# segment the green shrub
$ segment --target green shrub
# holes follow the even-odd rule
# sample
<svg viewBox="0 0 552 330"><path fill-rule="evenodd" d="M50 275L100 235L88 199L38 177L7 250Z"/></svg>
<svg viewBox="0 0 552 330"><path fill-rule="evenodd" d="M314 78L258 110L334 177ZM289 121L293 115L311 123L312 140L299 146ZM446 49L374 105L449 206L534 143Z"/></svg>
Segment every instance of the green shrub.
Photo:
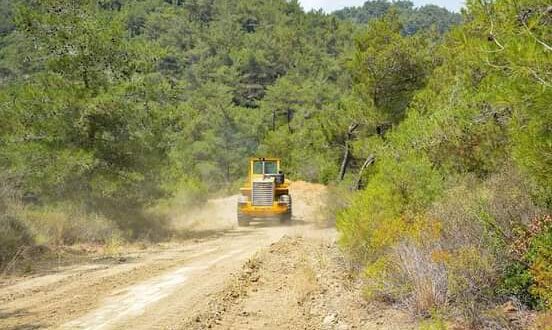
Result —
<svg viewBox="0 0 552 330"><path fill-rule="evenodd" d="M533 307L538 299L530 292L535 279L527 265L529 264L525 256L529 249L528 239L523 233L530 227L531 219L541 211L531 200L532 185L518 172L507 166L484 181L470 175L459 181L452 181L451 186L440 200L432 206L429 212L430 217L439 220L442 224L442 233L439 245L447 252L447 270L450 279L449 288L449 301L453 301L455 306L470 323L477 324L481 321L481 311L495 303L513 298ZM521 235L520 239L515 240L516 235Z"/></svg>
<svg viewBox="0 0 552 330"><path fill-rule="evenodd" d="M431 319L422 321L419 326L417 330L447 330L448 328L443 318L441 317L432 317Z"/></svg>
<svg viewBox="0 0 552 330"><path fill-rule="evenodd" d="M341 240L342 245L358 263L367 264L364 273L367 280L366 294L373 298L403 302L417 314L428 314L431 309L442 305L446 300L446 283L442 264L431 261L430 246L440 235L439 224L423 215L424 211L441 192L443 181L441 176L421 154L412 153L399 160L386 156L376 166L375 173L369 180L366 189L358 193L353 199L349 207L338 215L338 227L342 233Z"/></svg>
<svg viewBox="0 0 552 330"><path fill-rule="evenodd" d="M516 297L524 304L528 306L534 306L538 303L534 296L530 293L530 289L534 283L534 279L530 271L526 265L522 263L513 261L510 265L505 266L502 281L497 289L497 294L504 296L512 296Z"/></svg>
<svg viewBox="0 0 552 330"><path fill-rule="evenodd" d="M442 177L422 155L412 153L399 161L388 157L384 158L377 164L376 173L371 177L365 190L358 193L353 199L349 208L345 209L338 217L337 225L342 234L341 243L359 261L375 260L385 253L403 238L416 236L424 225L419 223L417 215L423 213L424 209L437 197L442 187Z"/></svg>
<svg viewBox="0 0 552 330"><path fill-rule="evenodd" d="M340 217L339 225L344 234L342 244L365 262L366 292L370 298L401 302L418 315L429 315L434 309L449 305L452 314L458 314L473 327L478 327L490 317L481 312L504 300L512 297L528 304L532 301L547 301L536 294L545 296L549 290L548 242L544 235L525 248L521 255L534 254L535 266L530 268L522 266L529 261L516 262L517 253L511 249L513 235L522 228L530 228L530 218L541 211L530 199L531 186L524 177L508 166L485 180L470 175L458 179L450 178L446 184L450 187L442 192L438 173L427 170L425 176L412 174L412 181L399 179L414 168L401 162L396 168L387 163L388 176L380 176L384 171L379 169L372 178L366 190L358 194L348 210L344 211L341 216L347 215L347 221ZM409 182L409 195L414 196L418 192L434 193L435 201L421 204L409 203L408 199L398 197L400 184L394 185L389 183ZM429 181L427 173L435 173L433 179ZM431 191L431 182L437 188ZM539 274L539 287L537 277L534 272Z"/></svg>

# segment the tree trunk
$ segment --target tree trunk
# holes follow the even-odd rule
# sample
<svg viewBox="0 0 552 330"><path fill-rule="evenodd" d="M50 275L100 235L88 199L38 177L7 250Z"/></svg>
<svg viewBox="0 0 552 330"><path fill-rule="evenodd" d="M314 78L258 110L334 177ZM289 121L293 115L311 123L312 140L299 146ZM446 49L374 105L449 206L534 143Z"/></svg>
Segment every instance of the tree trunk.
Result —
<svg viewBox="0 0 552 330"><path fill-rule="evenodd" d="M370 155L366 160L363 165L359 172L356 182L353 188L355 189L353 190L359 190L361 189L362 179L363 174L367 167L373 164L375 161L376 160L374 155Z"/></svg>
<svg viewBox="0 0 552 330"><path fill-rule="evenodd" d="M349 155L351 154L350 149L350 141L356 129L358 128L359 124L355 123L354 123L349 126L346 138L345 145L345 150L342 163L339 174L338 179L339 181L343 181L343 180L345 176L348 165L350 161L351 156Z"/></svg>
<svg viewBox="0 0 552 330"><path fill-rule="evenodd" d="M293 115L292 109L288 108L287 111L287 121L288 129L289 133L293 133L293 130L291 126L291 122Z"/></svg>
<svg viewBox="0 0 552 330"><path fill-rule="evenodd" d="M346 169L350 160L350 154L349 143L347 140L345 148L345 154L344 154L340 170L338 180L342 182L346 173Z"/></svg>

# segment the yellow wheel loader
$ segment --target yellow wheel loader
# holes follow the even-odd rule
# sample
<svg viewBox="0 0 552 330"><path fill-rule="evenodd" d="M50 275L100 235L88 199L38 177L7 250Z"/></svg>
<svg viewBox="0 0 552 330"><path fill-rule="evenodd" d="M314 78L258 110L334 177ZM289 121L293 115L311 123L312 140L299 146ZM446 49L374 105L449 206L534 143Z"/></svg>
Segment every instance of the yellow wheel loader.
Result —
<svg viewBox="0 0 552 330"><path fill-rule="evenodd" d="M248 179L244 187L240 189L241 193L238 200L238 205L237 214L239 226L248 226L251 221L256 220L263 220L278 219L283 224L290 224L292 217L292 200L289 190L289 182L281 170L281 163L280 159L274 158L252 158L249 162L249 172Z"/></svg>

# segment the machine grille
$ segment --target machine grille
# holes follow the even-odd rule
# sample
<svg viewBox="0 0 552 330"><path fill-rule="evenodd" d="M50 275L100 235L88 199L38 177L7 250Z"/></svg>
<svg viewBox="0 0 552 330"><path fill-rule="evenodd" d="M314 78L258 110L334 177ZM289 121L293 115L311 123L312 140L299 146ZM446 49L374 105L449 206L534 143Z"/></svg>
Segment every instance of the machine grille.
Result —
<svg viewBox="0 0 552 330"><path fill-rule="evenodd" d="M259 181L257 182L253 182L252 201L253 206L272 206L274 199L274 181Z"/></svg>

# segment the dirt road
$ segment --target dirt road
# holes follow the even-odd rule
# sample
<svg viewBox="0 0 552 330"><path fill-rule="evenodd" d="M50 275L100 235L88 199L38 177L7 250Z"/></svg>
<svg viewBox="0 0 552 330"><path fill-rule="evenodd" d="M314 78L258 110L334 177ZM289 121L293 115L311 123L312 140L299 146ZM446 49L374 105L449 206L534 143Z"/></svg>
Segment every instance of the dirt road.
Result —
<svg viewBox="0 0 552 330"><path fill-rule="evenodd" d="M229 231L218 238L184 246L155 251L146 251L141 255L120 257L126 261L119 264L88 264L62 269L57 273L21 281L0 289L0 329L51 328L90 329L131 328L130 324L137 322L132 328L150 329L159 327L164 328L175 323L173 319L181 317L183 312L190 311L211 292L221 288L229 274L240 269L241 265L259 249L275 241L295 228L272 227Z"/></svg>
<svg viewBox="0 0 552 330"><path fill-rule="evenodd" d="M378 317L387 318L384 314L371 315L358 295L359 290L345 280L342 265L337 265L339 258L335 258L335 230L318 226L325 220L320 206L324 201L324 187L300 183L294 185L296 225L288 227L260 224L244 229L234 227L235 197L211 201L206 209L194 215L192 222L189 215L174 218L177 226L211 234L198 239L164 245L122 254L118 257L65 267L60 267L51 272L26 278L17 278L0 281L0 329L186 329L205 329L210 328L233 329L335 329L370 328L369 324L381 324Z"/></svg>

